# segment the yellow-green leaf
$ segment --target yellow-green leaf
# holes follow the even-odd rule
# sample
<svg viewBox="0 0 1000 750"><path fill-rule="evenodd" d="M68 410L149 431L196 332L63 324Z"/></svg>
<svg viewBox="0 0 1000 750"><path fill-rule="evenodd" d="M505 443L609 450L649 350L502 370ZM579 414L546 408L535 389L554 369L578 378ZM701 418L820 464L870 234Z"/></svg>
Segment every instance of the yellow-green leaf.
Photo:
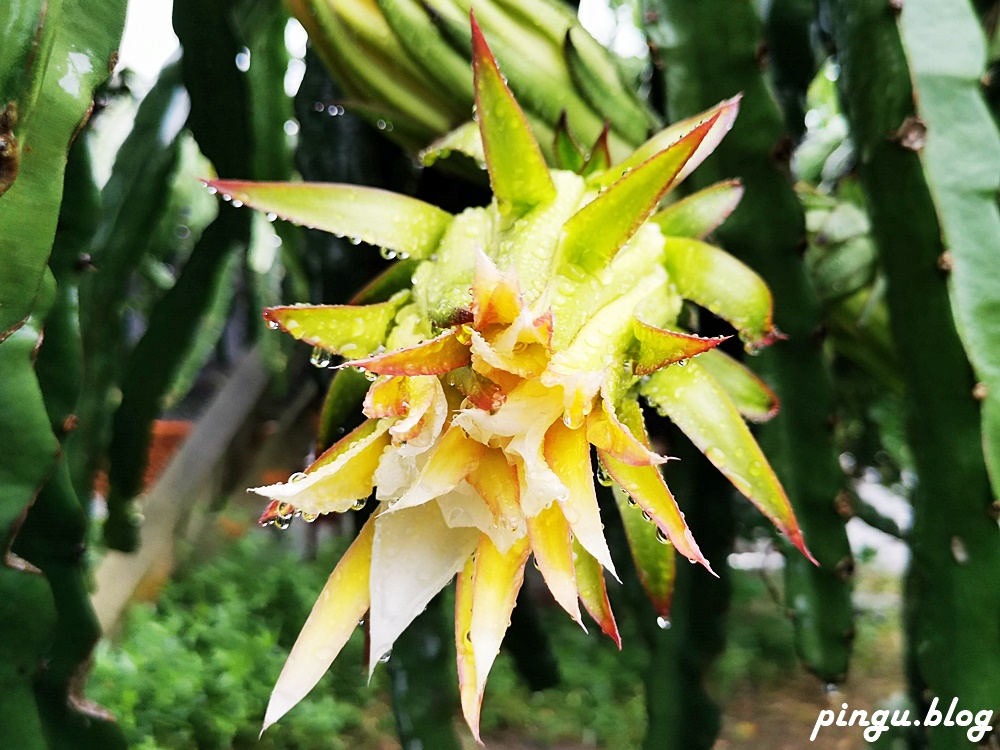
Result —
<svg viewBox="0 0 1000 750"><path fill-rule="evenodd" d="M409 291L403 290L384 302L366 306L342 305L298 305L266 308L263 315L270 325L275 325L300 340L330 352L349 357L367 356L385 342L388 330L398 310L409 299Z"/></svg>
<svg viewBox="0 0 1000 750"><path fill-rule="evenodd" d="M691 361L685 368L671 367L655 372L643 384L640 392L658 411L671 419L720 471L784 533L792 543L811 559L788 499L775 473L724 389L697 361Z"/></svg>
<svg viewBox="0 0 1000 750"><path fill-rule="evenodd" d="M206 180L207 187L245 205L274 214L281 218L303 225L386 248L403 260L407 258L419 259L429 257L436 248L453 217L450 213L425 202L401 194L369 187L332 183L280 183Z"/></svg>

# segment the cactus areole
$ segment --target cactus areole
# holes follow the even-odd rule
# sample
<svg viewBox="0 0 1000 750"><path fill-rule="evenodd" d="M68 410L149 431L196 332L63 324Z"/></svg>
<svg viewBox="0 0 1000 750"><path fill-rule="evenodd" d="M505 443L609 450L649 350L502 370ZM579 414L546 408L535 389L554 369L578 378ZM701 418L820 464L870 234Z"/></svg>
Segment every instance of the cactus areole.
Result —
<svg viewBox="0 0 1000 750"><path fill-rule="evenodd" d="M582 626L580 604L617 643L617 628L608 602L603 569L616 576L600 518L590 462L594 445L606 479L630 496L621 512L642 514L649 523L628 525L632 554L658 612L668 615L674 552L708 567L659 469L669 459L654 452L644 426L639 397L675 422L720 470L805 554L809 555L783 490L742 419L739 396L704 358L723 358L717 340L693 336L676 325L685 298L730 321L750 350L775 340L769 291L756 274L722 251L697 239L725 218L736 202L717 200L720 188L740 196L731 182L661 209L662 198L707 156L731 126L739 108L736 98L658 133L622 162L612 165L600 144L574 161L577 171L549 168L473 17L473 63L479 139L466 149L485 160L494 196L492 204L453 215L404 195L346 185L210 182L209 186L253 208L382 247L385 255L418 262L410 285L374 305L294 306L265 309L268 323L317 348L314 362L327 364L335 354L373 381L363 403L366 421L287 482L252 490L272 500L261 521L279 523L360 508L373 492L378 506L328 580L279 677L266 712L265 729L287 712L317 683L363 617L369 622L372 670L418 613L457 574L455 647L463 713L477 740L481 699L531 553L554 598ZM748 371L740 386L770 394Z"/></svg>

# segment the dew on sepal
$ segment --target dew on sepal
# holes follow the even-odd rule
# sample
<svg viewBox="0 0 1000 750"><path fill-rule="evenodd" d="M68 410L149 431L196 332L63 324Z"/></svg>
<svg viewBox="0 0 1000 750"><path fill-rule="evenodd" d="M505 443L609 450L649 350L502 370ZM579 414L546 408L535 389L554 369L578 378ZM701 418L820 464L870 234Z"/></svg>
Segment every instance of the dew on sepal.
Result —
<svg viewBox="0 0 1000 750"><path fill-rule="evenodd" d="M331 353L321 347L317 346L313 348L310 358L310 361L312 365L318 368L327 368L331 364L332 358Z"/></svg>
<svg viewBox="0 0 1000 750"><path fill-rule="evenodd" d="M658 627L662 630L669 630L672 626L671 620L662 616L658 616L656 619L656 623Z"/></svg>

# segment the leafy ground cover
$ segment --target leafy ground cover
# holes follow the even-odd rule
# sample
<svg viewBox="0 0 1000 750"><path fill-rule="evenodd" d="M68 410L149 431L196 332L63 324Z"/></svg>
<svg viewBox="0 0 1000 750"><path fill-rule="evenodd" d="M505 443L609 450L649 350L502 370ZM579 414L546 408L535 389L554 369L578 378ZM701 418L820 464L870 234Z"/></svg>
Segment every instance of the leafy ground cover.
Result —
<svg viewBox="0 0 1000 750"><path fill-rule="evenodd" d="M322 545L316 561L308 562L279 534L254 530L205 562L192 558L162 590L156 603L133 606L117 638L99 648L87 693L114 712L136 750L221 750L225 749L302 750L313 748L384 750L398 747L384 669L377 670L370 688L366 685L363 635L359 630L323 681L304 702L257 741L260 723L270 690L291 645L331 567L347 545L342 537ZM862 577L862 587L888 603L860 615L855 678L840 693L825 696L822 685L797 665L791 629L763 579L755 573L736 571L728 648L713 672L713 694L726 705L726 721L717 748L801 747L820 709L846 699L853 707L870 708L898 688L898 638L893 591L883 579ZM648 656L625 607L619 619L624 645L622 653L594 627L588 635L550 606L541 606L541 616L552 641L562 678L557 688L532 693L519 678L512 659L502 652L492 677L482 719L484 738L490 750L518 750L530 748L630 750L640 746L646 728L645 696L641 674ZM821 748L860 747L860 736L829 733L814 744Z"/></svg>

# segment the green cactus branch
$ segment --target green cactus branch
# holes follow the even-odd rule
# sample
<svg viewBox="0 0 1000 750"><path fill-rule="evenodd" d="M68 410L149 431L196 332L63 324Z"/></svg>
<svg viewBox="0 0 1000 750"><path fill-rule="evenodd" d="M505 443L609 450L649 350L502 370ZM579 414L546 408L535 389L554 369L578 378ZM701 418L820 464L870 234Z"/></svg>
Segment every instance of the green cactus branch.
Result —
<svg viewBox="0 0 1000 750"><path fill-rule="evenodd" d="M870 208L873 232L888 281L887 299L900 363L908 381L905 399L908 433L920 481L914 496L915 519L910 536L913 561L909 578L907 623L911 694L918 706L933 696L956 697L964 704L993 707L1000 692L1000 675L994 667L1000 662L1000 537L982 447L979 405L973 397L974 377L959 338L945 276L939 265L944 248L938 210L919 152L926 128L915 116L911 78L895 17L889 6L878 0L844 0L826 5L840 64L839 89L860 154L860 174ZM967 747L963 732L937 726L929 732L930 748ZM967 51L949 47L948 55L963 60ZM959 126L957 113L940 127ZM974 272L991 274L992 266ZM969 174L970 190L976 178Z"/></svg>
<svg viewBox="0 0 1000 750"><path fill-rule="evenodd" d="M986 65L986 42L977 15L967 0L949 0L935 3L912 3L899 18L899 30L913 82L919 123L915 123L914 137L925 141L919 152L928 186L934 199L947 255L941 262L949 270L949 292L959 335L980 383L985 456L995 495L1000 495L1000 265L996 264L1000 237L1000 208L996 202L1000 186L1000 134L980 90Z"/></svg>
<svg viewBox="0 0 1000 750"><path fill-rule="evenodd" d="M39 568L49 581L56 604L56 625L53 642L35 682L35 693L49 750L111 750L124 747L124 739L118 726L102 708L86 701L82 691L93 648L101 632L90 601L85 560L88 520L86 507L73 489L68 463L63 456L39 496L17 538L14 550ZM94 182L88 139L85 134L73 145L67 170L65 196L50 264L57 286L53 305L45 320L43 341L36 360L36 368L52 431L64 442L77 423L76 410L82 374L82 346L78 324L77 286L81 273L77 260L90 241L98 216L100 194Z"/></svg>
<svg viewBox="0 0 1000 750"><path fill-rule="evenodd" d="M4 630L0 659L0 681L4 698L0 703L0 746L33 750L48 750L46 739L53 725L51 712L40 713L39 698L45 682L67 664L60 657L34 682L49 648L53 635L63 632L56 619L67 611L53 600L53 592L70 578L57 576L50 585L35 566L8 551L32 503L56 466L59 450L33 364L42 322L55 299L55 282L47 266L59 216L68 147L89 115L95 88L106 79L124 25L124 1L116 0L88 3L50 0L46 3L18 3L10 8L15 36L5 40L0 58L0 224L0 380L0 424L6 432L0 467L0 535L4 557L0 570L0 621ZM56 493L55 483L38 502L42 514ZM65 603L64 591L58 591L55 599ZM81 641L65 644L72 651ZM54 481L65 481L65 472Z"/></svg>
<svg viewBox="0 0 1000 750"><path fill-rule="evenodd" d="M832 401L830 377L823 362L818 338L819 308L800 256L806 238L802 211L788 177L788 160L791 142L775 102L771 99L756 57L761 41L761 26L750 4L709 0L691 4L677 0L648 0L644 5L648 35L665 67L664 81L667 112L671 120L689 116L712 102L744 92L741 114L728 138L693 176L694 187L703 187L725 178L741 177L746 190L744 201L717 233L728 250L759 272L775 295L775 325L789 337L756 356L750 363L776 392L781 404L781 414L761 431L761 442L791 500L809 546L820 567L793 553L786 558L786 591L794 619L797 649L804 664L824 681L841 681L846 674L853 635L850 576L851 554L842 520L837 514L834 501L841 489L842 479L832 441Z"/></svg>

